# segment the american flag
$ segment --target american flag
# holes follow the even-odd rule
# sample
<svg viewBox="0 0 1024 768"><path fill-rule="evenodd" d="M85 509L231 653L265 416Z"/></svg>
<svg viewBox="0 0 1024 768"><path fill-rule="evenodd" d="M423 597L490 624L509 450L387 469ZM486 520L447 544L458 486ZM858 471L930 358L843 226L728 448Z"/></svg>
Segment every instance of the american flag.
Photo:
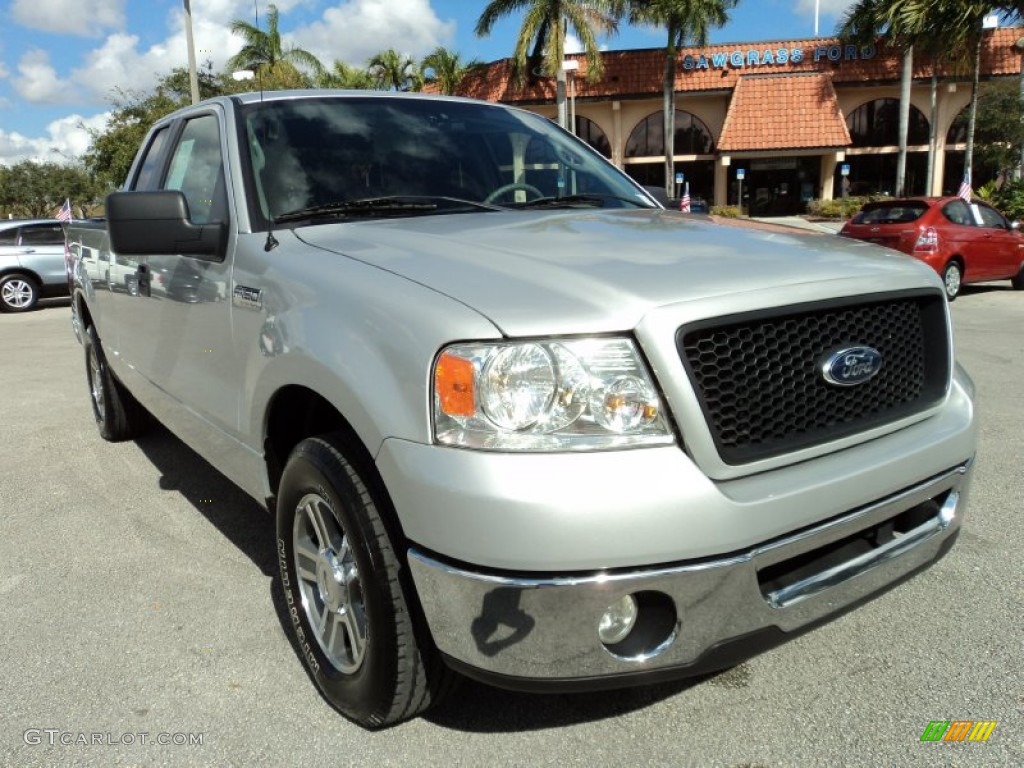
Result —
<svg viewBox="0 0 1024 768"><path fill-rule="evenodd" d="M66 199L64 203L57 214L56 218L60 221L65 222L70 222L73 218L71 205L69 199Z"/></svg>
<svg viewBox="0 0 1024 768"><path fill-rule="evenodd" d="M973 195L971 185L971 173L970 169L966 169L964 175L963 180L956 195L969 204L971 203Z"/></svg>
<svg viewBox="0 0 1024 768"><path fill-rule="evenodd" d="M683 197L681 199L679 209L682 212L691 212L691 201L689 191L689 182L686 183Z"/></svg>

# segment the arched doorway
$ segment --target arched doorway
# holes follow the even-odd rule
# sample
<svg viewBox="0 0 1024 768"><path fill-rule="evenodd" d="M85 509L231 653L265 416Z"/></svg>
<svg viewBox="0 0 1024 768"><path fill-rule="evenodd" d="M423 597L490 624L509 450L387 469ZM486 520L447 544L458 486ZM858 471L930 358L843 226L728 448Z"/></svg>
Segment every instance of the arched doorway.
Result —
<svg viewBox="0 0 1024 768"><path fill-rule="evenodd" d="M577 115L575 119L575 135L587 143L598 152L609 159L613 156L610 142L606 134L597 123L586 117Z"/></svg>
<svg viewBox="0 0 1024 768"><path fill-rule="evenodd" d="M946 136L946 146L942 193L951 195L956 194L963 179L970 106L968 105L961 110L951 124ZM997 178L1000 169L994 164L989 162L975 150L972 160L972 187L976 190L984 184Z"/></svg>
<svg viewBox="0 0 1024 768"><path fill-rule="evenodd" d="M899 147L899 99L883 98L867 102L851 112L847 117L847 125L851 138L851 149L847 151L846 163L850 166L848 194L894 194L899 151L877 152L857 152L858 149ZM929 140L929 122L922 112L910 104L907 142L908 150L905 179L905 192L909 195L924 195L927 190L927 155ZM834 196L839 197L842 193L843 178L838 167L834 179Z"/></svg>
<svg viewBox="0 0 1024 768"><path fill-rule="evenodd" d="M684 174L684 182L689 182L691 197L714 200L714 154L716 150L714 138L704 122L694 114L683 110L676 110L673 155L676 159L674 172ZM655 112L643 119L635 126L627 140L624 154L625 170L642 185L663 188L665 180L664 156L665 152L663 112Z"/></svg>

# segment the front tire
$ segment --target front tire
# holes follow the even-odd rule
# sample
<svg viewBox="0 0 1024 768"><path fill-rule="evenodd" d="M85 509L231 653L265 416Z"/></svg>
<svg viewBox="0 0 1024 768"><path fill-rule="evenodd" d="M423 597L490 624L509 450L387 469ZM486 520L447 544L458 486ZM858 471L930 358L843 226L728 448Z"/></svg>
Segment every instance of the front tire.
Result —
<svg viewBox="0 0 1024 768"><path fill-rule="evenodd" d="M442 663L426 631L413 617L411 587L402 584L403 567L381 516L382 492L374 492L368 473L359 471L358 462L350 460L340 436L323 436L303 440L292 452L282 474L277 501L278 555L286 604L303 662L324 697L333 707L358 724L375 729L416 716L438 700L451 683L453 673Z"/></svg>
<svg viewBox="0 0 1024 768"><path fill-rule="evenodd" d="M955 261L950 261L945 267L942 276L947 300L951 302L955 300L959 294L962 284L962 269L959 263Z"/></svg>
<svg viewBox="0 0 1024 768"><path fill-rule="evenodd" d="M1018 273L1015 277L1011 278L1011 282L1012 286L1015 290L1024 290L1024 265L1023 263Z"/></svg>
<svg viewBox="0 0 1024 768"><path fill-rule="evenodd" d="M145 431L149 423L148 413L110 372L95 326L89 325L85 331L83 344L85 351L86 372L94 418L101 436L106 440L115 442L133 439Z"/></svg>
<svg viewBox="0 0 1024 768"><path fill-rule="evenodd" d="M39 288L37 282L27 275L15 273L7 275L0 279L0 311L13 313L27 311L35 307L39 299Z"/></svg>

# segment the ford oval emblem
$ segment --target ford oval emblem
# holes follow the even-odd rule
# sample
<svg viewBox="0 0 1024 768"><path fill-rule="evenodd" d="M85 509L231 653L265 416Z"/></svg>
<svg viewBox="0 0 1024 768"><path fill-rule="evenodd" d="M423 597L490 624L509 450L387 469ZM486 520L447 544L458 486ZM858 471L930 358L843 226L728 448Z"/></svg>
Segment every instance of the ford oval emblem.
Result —
<svg viewBox="0 0 1024 768"><path fill-rule="evenodd" d="M840 349L829 354L821 366L821 373L826 382L838 386L853 386L861 384L871 379L881 370L883 362L882 355L876 349L866 346L854 346Z"/></svg>

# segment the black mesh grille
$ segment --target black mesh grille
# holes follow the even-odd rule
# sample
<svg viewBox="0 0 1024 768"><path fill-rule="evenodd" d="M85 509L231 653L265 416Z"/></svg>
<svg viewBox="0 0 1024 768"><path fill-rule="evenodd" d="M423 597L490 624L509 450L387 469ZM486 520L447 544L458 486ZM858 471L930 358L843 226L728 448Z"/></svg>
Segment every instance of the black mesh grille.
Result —
<svg viewBox="0 0 1024 768"><path fill-rule="evenodd" d="M761 313L725 318L679 329L677 340L683 362L693 382L721 459L732 464L749 462L853 434L928 408L944 397L949 375L949 365L944 300L940 295L902 295L868 303L813 305L782 315ZM844 387L827 384L820 367L829 354L848 346L869 346L881 353L883 364L876 376L858 386Z"/></svg>

